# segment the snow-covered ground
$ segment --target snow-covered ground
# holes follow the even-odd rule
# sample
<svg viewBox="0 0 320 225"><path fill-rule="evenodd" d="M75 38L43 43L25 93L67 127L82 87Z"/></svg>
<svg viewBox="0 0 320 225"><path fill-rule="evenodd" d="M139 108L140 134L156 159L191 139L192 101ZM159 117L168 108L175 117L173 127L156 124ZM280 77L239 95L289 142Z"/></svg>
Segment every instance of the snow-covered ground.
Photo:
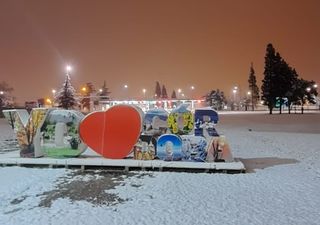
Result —
<svg viewBox="0 0 320 225"><path fill-rule="evenodd" d="M269 115L261 113L250 113L248 114L229 114L221 115L218 131L226 135L229 141L235 157L243 161L249 170L247 174L213 174L161 172L118 174L108 174L99 171L82 173L71 170L6 167L0 168L0 224L136 224L257 224L297 224L316 225L320 224L320 113L310 113L303 115ZM0 120L1 136L8 136L9 128L4 125L4 121Z"/></svg>

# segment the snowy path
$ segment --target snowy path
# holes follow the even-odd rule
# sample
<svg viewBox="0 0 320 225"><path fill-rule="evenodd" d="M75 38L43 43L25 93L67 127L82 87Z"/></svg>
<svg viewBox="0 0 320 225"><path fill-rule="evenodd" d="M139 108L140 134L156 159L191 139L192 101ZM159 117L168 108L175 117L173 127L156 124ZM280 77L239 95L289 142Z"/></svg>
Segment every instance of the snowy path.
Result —
<svg viewBox="0 0 320 225"><path fill-rule="evenodd" d="M238 118L228 114L237 126L231 126L226 117L222 117L225 121L226 126L220 125L219 130L227 135L236 158L241 158L244 162L249 164L255 172L234 175L220 174L204 174L155 172L142 176L138 173L134 176L126 176L115 189L108 189L107 193L116 194L123 202L113 205L98 205L85 201L74 201L69 198L60 198L54 201L51 207L39 207L44 192L52 190L58 183L54 181L71 173L71 170L54 169L6 168L0 168L0 224L129 224L255 224L297 224L316 225L320 224L320 144L319 140L320 134L311 124L320 125L320 114L311 117L303 116L304 124L299 120L288 125L288 117L277 118L277 123L272 124L265 114L255 119L254 128L248 127L248 122L250 115ZM88 180L88 175L80 177L70 176L66 179L70 182L76 179ZM89 177L92 181L100 177Z"/></svg>

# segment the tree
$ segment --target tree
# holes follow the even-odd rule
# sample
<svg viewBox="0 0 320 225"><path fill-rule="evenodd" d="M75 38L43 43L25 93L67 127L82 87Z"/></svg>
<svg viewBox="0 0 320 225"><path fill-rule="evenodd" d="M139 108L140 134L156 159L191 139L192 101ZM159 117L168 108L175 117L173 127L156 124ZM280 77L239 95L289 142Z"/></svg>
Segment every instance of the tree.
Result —
<svg viewBox="0 0 320 225"><path fill-rule="evenodd" d="M262 82L262 100L264 100L265 105L268 105L269 113L272 114L272 110L276 105L276 101L278 100L280 105L280 109L279 113L281 114L282 111L283 99L288 96L292 90L292 83L294 83L294 79L290 70L290 67L280 55L280 53L276 53L274 48L272 44L268 44L266 50L265 63L264 78Z"/></svg>
<svg viewBox="0 0 320 225"><path fill-rule="evenodd" d="M167 91L165 87L165 85L162 86L161 94L162 94L161 98L166 99L168 99Z"/></svg>
<svg viewBox="0 0 320 225"><path fill-rule="evenodd" d="M8 106L12 106L13 105L13 101L14 99L11 95L11 94L14 89L7 84L7 83L3 81L1 82L0 83L0 109L1 111L2 107Z"/></svg>
<svg viewBox="0 0 320 225"><path fill-rule="evenodd" d="M171 95L171 99L177 99L176 93L174 89Z"/></svg>
<svg viewBox="0 0 320 225"><path fill-rule="evenodd" d="M60 89L55 97L55 102L57 102L59 107L66 109L71 109L78 105L78 102L75 97L75 90L71 84L71 80L69 75L67 72L66 77L64 83L61 89Z"/></svg>
<svg viewBox="0 0 320 225"><path fill-rule="evenodd" d="M227 102L225 96L224 97L224 92L217 89L218 90L213 90L210 92L205 96L206 102L207 104L216 110L223 110L223 109Z"/></svg>
<svg viewBox="0 0 320 225"><path fill-rule="evenodd" d="M304 105L307 101L313 104L316 104L316 101L315 97L319 94L318 93L315 87L314 89L315 83L314 81L309 81L302 79L298 79L296 84L296 88L294 94L296 100L294 103L298 105L301 105L301 112L303 115L304 109Z"/></svg>
<svg viewBox="0 0 320 225"><path fill-rule="evenodd" d="M88 82L81 88L83 97L81 101L82 108L86 108L89 112L90 110L90 106L91 96L92 98L91 94L95 93L95 89L93 84L90 82Z"/></svg>
<svg viewBox="0 0 320 225"><path fill-rule="evenodd" d="M288 81L288 82L290 85L290 86L285 95L288 100L288 111L289 115L291 113L291 109L292 103L297 102L298 98L298 89L299 84L298 75L295 69L294 69L290 67L288 69L288 73L290 73L291 80L290 78Z"/></svg>
<svg viewBox="0 0 320 225"><path fill-rule="evenodd" d="M100 100L102 101L106 101L110 100L110 93L111 93L107 87L106 85L106 81L105 80L103 85L99 91Z"/></svg>
<svg viewBox="0 0 320 225"><path fill-rule="evenodd" d="M157 99L161 98L162 94L161 93L161 89L160 84L157 80L156 82L156 85L154 97Z"/></svg>
<svg viewBox="0 0 320 225"><path fill-rule="evenodd" d="M250 93L251 100L249 99L247 100L249 105L250 100L251 101L252 107L252 111L254 111L254 107L256 107L258 101L260 96L259 95L259 89L256 83L256 79L255 72L253 67L253 63L251 63L249 78L248 80Z"/></svg>
<svg viewBox="0 0 320 225"><path fill-rule="evenodd" d="M275 65L275 50L272 45L273 44L268 44L267 46L265 60L264 74L264 78L262 81L262 88L261 86L262 92L262 101L263 99L265 105L267 105L269 109L269 113L272 114L272 111L275 105L276 97L276 96L273 89L274 84L273 80L275 76L274 63Z"/></svg>
<svg viewBox="0 0 320 225"><path fill-rule="evenodd" d="M14 105L14 98L11 94L11 93L13 90L13 88L9 86L6 82L2 81L1 83L0 81L0 117L2 117L2 111L3 107L9 107Z"/></svg>

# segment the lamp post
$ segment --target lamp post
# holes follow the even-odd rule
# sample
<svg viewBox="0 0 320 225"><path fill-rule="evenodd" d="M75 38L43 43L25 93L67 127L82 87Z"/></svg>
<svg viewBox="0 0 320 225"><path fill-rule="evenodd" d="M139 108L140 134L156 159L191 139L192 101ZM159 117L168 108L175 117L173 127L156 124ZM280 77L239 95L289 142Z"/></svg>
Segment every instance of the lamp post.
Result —
<svg viewBox="0 0 320 225"><path fill-rule="evenodd" d="M252 105L252 111L254 111L253 98L251 91L248 91L247 94L247 98L248 104L249 106L251 102Z"/></svg>
<svg viewBox="0 0 320 225"><path fill-rule="evenodd" d="M145 97L146 93L146 89L144 88L142 89L144 100L146 100Z"/></svg>
<svg viewBox="0 0 320 225"><path fill-rule="evenodd" d="M190 88L191 90L191 96L190 96L193 100L195 98L194 94L195 86L192 85Z"/></svg>
<svg viewBox="0 0 320 225"><path fill-rule="evenodd" d="M0 109L2 109L2 106L4 102L3 98L4 96L4 91L0 91Z"/></svg>
<svg viewBox="0 0 320 225"><path fill-rule="evenodd" d="M178 97L181 98L182 89L180 87L178 90Z"/></svg>
<svg viewBox="0 0 320 225"><path fill-rule="evenodd" d="M320 99L318 96L317 99L319 109L320 111ZM314 88L317 90L318 86L318 84L314 84L313 87Z"/></svg>

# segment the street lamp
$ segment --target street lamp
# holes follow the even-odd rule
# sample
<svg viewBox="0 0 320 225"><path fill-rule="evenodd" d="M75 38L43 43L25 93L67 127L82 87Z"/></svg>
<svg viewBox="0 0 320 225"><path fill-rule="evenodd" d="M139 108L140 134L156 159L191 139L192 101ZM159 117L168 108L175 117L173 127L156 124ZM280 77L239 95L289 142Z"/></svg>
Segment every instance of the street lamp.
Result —
<svg viewBox="0 0 320 225"><path fill-rule="evenodd" d="M66 69L68 75L72 70L72 67L69 65L68 66L67 64Z"/></svg>
<svg viewBox="0 0 320 225"><path fill-rule="evenodd" d="M236 99L237 87L234 87L233 91L232 89L233 95L233 101L234 99L233 104L235 107L236 103Z"/></svg>
<svg viewBox="0 0 320 225"><path fill-rule="evenodd" d="M142 90L144 97L145 100L146 89L144 87Z"/></svg>
<svg viewBox="0 0 320 225"><path fill-rule="evenodd" d="M0 91L0 95L4 95L4 91Z"/></svg>
<svg viewBox="0 0 320 225"><path fill-rule="evenodd" d="M180 98L182 91L182 89L180 87L178 90L178 97Z"/></svg>

